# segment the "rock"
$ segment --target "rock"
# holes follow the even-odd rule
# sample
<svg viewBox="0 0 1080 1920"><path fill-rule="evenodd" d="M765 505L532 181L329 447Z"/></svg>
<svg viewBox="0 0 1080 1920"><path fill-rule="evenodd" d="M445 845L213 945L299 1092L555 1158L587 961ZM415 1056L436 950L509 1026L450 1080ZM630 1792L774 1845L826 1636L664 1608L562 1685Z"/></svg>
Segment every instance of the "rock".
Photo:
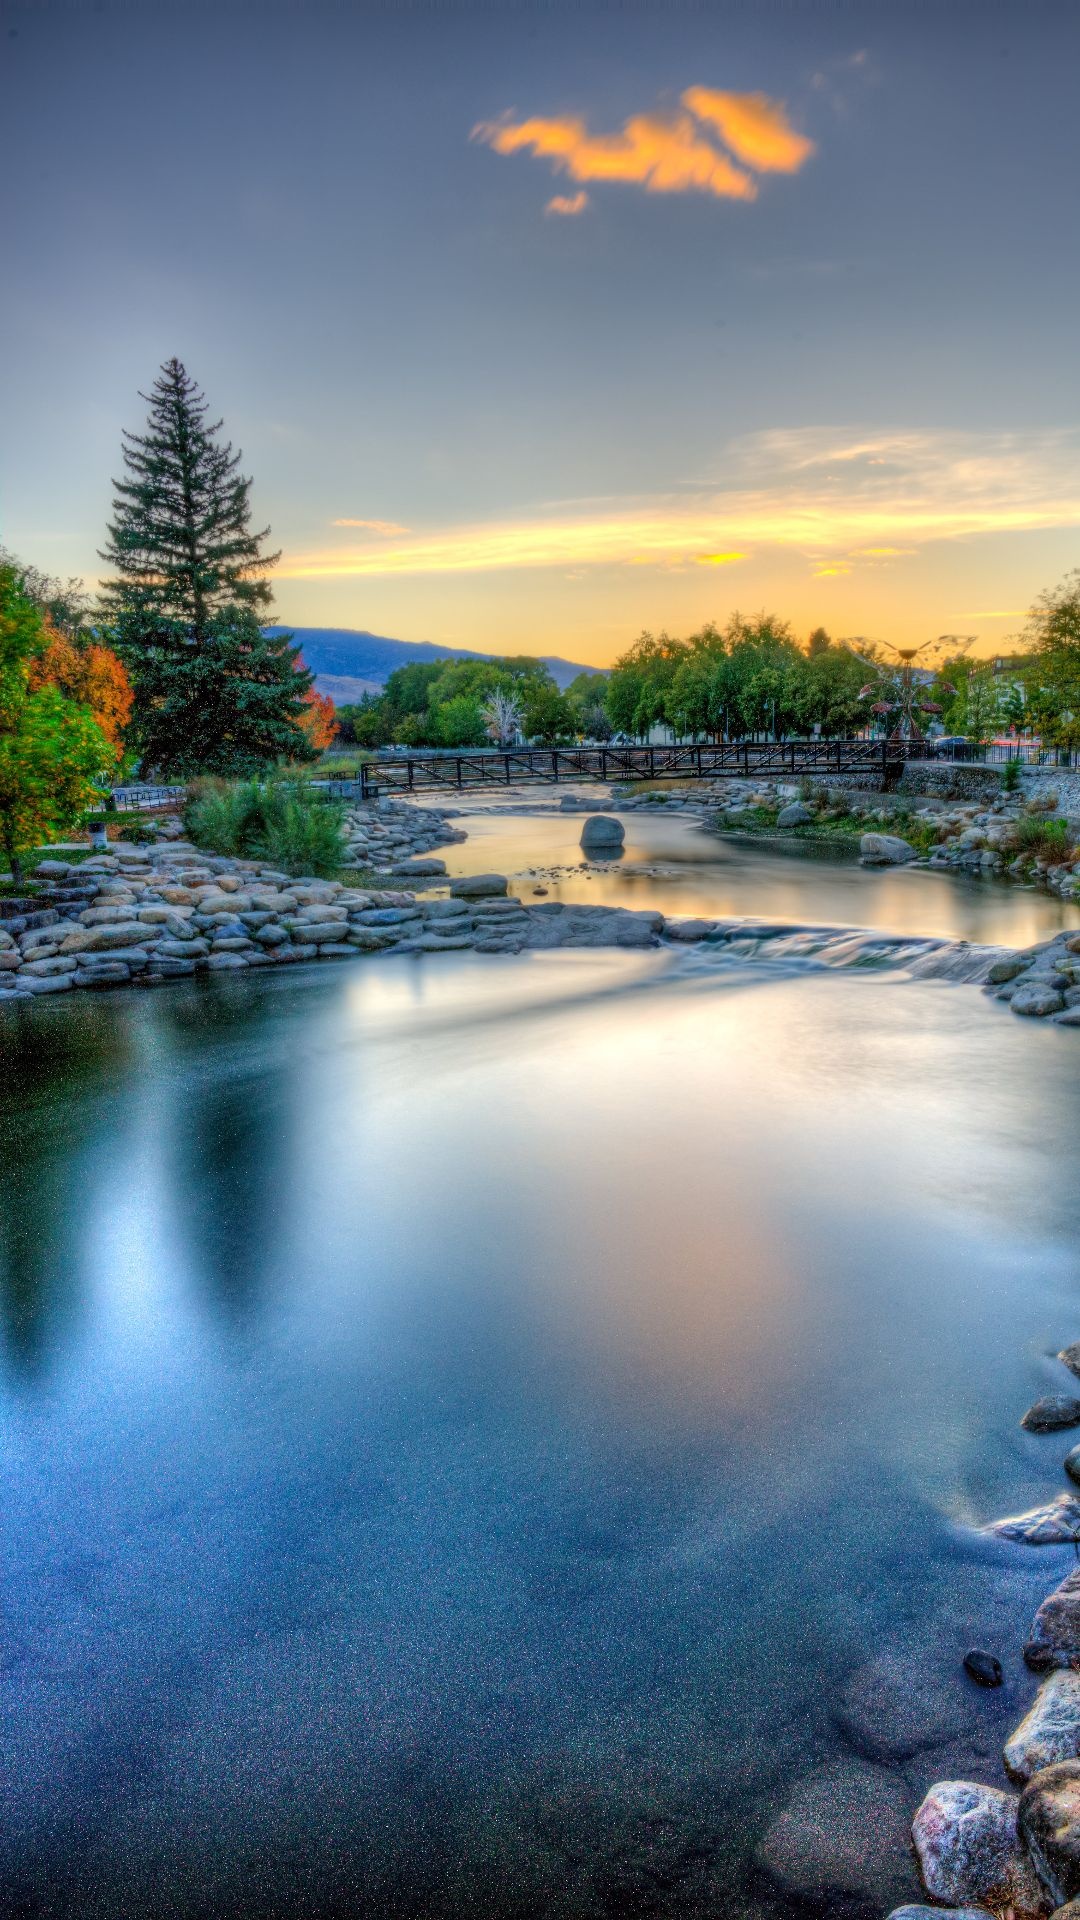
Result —
<svg viewBox="0 0 1080 1920"><path fill-rule="evenodd" d="M625 837L625 830L621 821L613 816L596 813L585 820L580 838L580 845L584 851L613 851L623 848Z"/></svg>
<svg viewBox="0 0 1080 1920"><path fill-rule="evenodd" d="M1055 1765L1036 1774L1020 1796L1018 1822L1020 1836L1027 1848L1038 1875L1054 1902L1059 1905L1080 1895L1080 1762L1073 1760Z"/></svg>
<svg viewBox="0 0 1080 1920"><path fill-rule="evenodd" d="M1000 1660L993 1655L978 1649L972 1649L964 1656L963 1665L966 1672L978 1685L989 1688L996 1688L1002 1684L1003 1672Z"/></svg>
<svg viewBox="0 0 1080 1920"><path fill-rule="evenodd" d="M1022 1417L1020 1424L1027 1431L1038 1434L1059 1431L1080 1424L1080 1399L1065 1395L1048 1395L1039 1399Z"/></svg>
<svg viewBox="0 0 1080 1920"><path fill-rule="evenodd" d="M1051 1501L1021 1514L990 1523L981 1530L994 1537L1037 1546L1080 1542L1080 1500L1070 1494L1062 1494Z"/></svg>
<svg viewBox="0 0 1080 1920"><path fill-rule="evenodd" d="M1034 1617L1029 1638L1024 1649L1024 1660L1032 1671L1044 1671L1056 1667L1067 1667L1080 1660L1080 1567L1067 1576L1039 1607ZM1068 1457L1080 1456L1080 1447Z"/></svg>
<svg viewBox="0 0 1080 1920"><path fill-rule="evenodd" d="M1063 1464L1065 1472L1074 1483L1080 1486L1080 1445L1071 1449Z"/></svg>
<svg viewBox="0 0 1080 1920"><path fill-rule="evenodd" d="M1080 1675L1070 1670L1057 1670L1043 1682L1028 1713L1005 1745L1004 1758L1007 1771L1016 1779L1027 1781L1036 1773L1057 1763L1080 1758Z"/></svg>
<svg viewBox="0 0 1080 1920"><path fill-rule="evenodd" d="M1063 995L1052 986L1033 982L1022 986L1011 996L1010 1005L1013 1012L1025 1017L1044 1017L1064 1010Z"/></svg>
<svg viewBox="0 0 1080 1920"><path fill-rule="evenodd" d="M852 1760L829 1765L797 1782L785 1807L768 1828L756 1852L755 1863L791 1901L827 1904L830 1912L840 1905L879 1910L914 1887L906 1859L908 1793L901 1778L885 1769Z"/></svg>
<svg viewBox="0 0 1080 1920"><path fill-rule="evenodd" d="M950 1908L946 1917L940 1906L930 1907L922 1904L914 1905L909 1904L895 1910L888 1916L888 1920L992 1920L989 1911L984 1907ZM1054 1920L1060 1920L1060 1916L1054 1916Z"/></svg>
<svg viewBox="0 0 1080 1920"><path fill-rule="evenodd" d="M445 876L447 869L444 861L436 858L423 858L410 860L394 866L392 870L395 876L403 878Z"/></svg>
<svg viewBox="0 0 1080 1920"><path fill-rule="evenodd" d="M27 977L25 967L18 978L20 991L28 991L35 996L67 990L74 985L74 972Z"/></svg>
<svg viewBox="0 0 1080 1920"><path fill-rule="evenodd" d="M1066 1010L1053 1018L1053 1025L1071 1027L1080 1026L1080 1003L1069 1005ZM1070 996L1066 995L1067 1001Z"/></svg>
<svg viewBox="0 0 1080 1920"><path fill-rule="evenodd" d="M1056 1357L1076 1376L1080 1378L1080 1341L1070 1345L1059 1351Z"/></svg>
<svg viewBox="0 0 1080 1920"><path fill-rule="evenodd" d="M107 959L89 960L75 972L73 983L76 988L97 988L125 984L131 980L130 968L125 961Z"/></svg>
<svg viewBox="0 0 1080 1920"><path fill-rule="evenodd" d="M61 944L61 951L71 953L98 951L136 944L147 937L148 929L146 925L131 918L85 925L65 936Z"/></svg>
<svg viewBox="0 0 1080 1920"><path fill-rule="evenodd" d="M857 1753L875 1762L902 1766L920 1753L946 1744L962 1735L971 1722L976 1704L957 1673L951 1687L943 1685L940 1676L924 1671L917 1663L886 1654L857 1668L846 1681L832 1710L833 1721Z"/></svg>
<svg viewBox="0 0 1080 1920"><path fill-rule="evenodd" d="M783 829L793 828L811 823L814 817L812 811L801 802L796 801L786 806L778 813L776 825Z"/></svg>
<svg viewBox="0 0 1080 1920"><path fill-rule="evenodd" d="M506 876L488 873L476 875L460 876L450 881L450 892L453 897L468 899L475 898L506 896L508 891L508 882Z"/></svg>
<svg viewBox="0 0 1080 1920"><path fill-rule="evenodd" d="M664 927L665 937L683 942L696 942L706 937L715 930L717 922L711 920L696 918L675 921L667 920Z"/></svg>
<svg viewBox="0 0 1080 1920"><path fill-rule="evenodd" d="M246 959L239 954L232 952L211 953L205 961L206 968L210 971L221 971L246 970L248 964Z"/></svg>
<svg viewBox="0 0 1080 1920"><path fill-rule="evenodd" d="M877 833L867 833L860 838L860 856L863 864L902 864L917 858L917 852L908 842L897 836Z"/></svg>
<svg viewBox="0 0 1080 1920"><path fill-rule="evenodd" d="M946 1781L932 1785L916 1814L911 1833L926 1891L935 1899L954 1906L969 1905L995 1895L1003 1906L1007 1900L1033 1914L1046 1912L1046 1900L1032 1867L1021 1850L1017 1834L1017 1797L987 1786L963 1781Z"/></svg>
<svg viewBox="0 0 1080 1920"><path fill-rule="evenodd" d="M72 864L59 860L48 858L38 863L34 869L34 873L37 878L54 881L62 879L72 872Z"/></svg>
<svg viewBox="0 0 1080 1920"><path fill-rule="evenodd" d="M1015 979L1032 963L1020 955L995 961L989 968L986 977L988 984L1003 985Z"/></svg>
<svg viewBox="0 0 1080 1920"><path fill-rule="evenodd" d="M29 984L31 979L71 973L76 970L77 962L73 957L59 955L55 957L25 960L22 970L22 984Z"/></svg>

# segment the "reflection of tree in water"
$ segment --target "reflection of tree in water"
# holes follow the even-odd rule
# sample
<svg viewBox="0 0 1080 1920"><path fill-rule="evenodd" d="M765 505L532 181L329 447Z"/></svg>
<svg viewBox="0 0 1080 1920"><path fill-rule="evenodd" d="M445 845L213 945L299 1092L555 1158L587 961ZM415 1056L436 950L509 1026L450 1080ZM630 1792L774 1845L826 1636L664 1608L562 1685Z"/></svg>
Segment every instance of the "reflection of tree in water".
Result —
<svg viewBox="0 0 1080 1920"><path fill-rule="evenodd" d="M0 1329L10 1361L23 1373L36 1374L77 1309L79 1246L105 1118L102 1096L114 1096L132 1056L132 1027L126 1013L102 1000L66 998L64 1006L37 1005L5 1017L0 1035Z"/></svg>
<svg viewBox="0 0 1080 1920"><path fill-rule="evenodd" d="M231 1319L241 1319L257 1307L287 1235L292 1091L295 1038L291 995L274 996L254 1005L250 992L232 994L226 989L168 1008L170 1050L196 1064L169 1119L171 1179L199 1281L215 1306Z"/></svg>

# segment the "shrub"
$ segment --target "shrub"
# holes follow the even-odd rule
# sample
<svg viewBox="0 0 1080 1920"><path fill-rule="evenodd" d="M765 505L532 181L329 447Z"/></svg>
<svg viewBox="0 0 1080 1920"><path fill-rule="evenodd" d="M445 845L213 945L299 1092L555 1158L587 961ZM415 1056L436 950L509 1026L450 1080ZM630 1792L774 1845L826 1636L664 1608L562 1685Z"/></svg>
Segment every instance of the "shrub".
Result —
<svg viewBox="0 0 1080 1920"><path fill-rule="evenodd" d="M1012 757L1005 762L1001 777L1001 788L1003 792L1009 793L1016 792L1020 786L1020 780L1023 763L1019 757Z"/></svg>
<svg viewBox="0 0 1080 1920"><path fill-rule="evenodd" d="M200 780L192 784L184 810L185 827L196 844L214 852L241 858L263 859L293 874L329 875L342 865L344 808L340 804L318 798L302 783L279 780L229 783L221 780Z"/></svg>
<svg viewBox="0 0 1080 1920"><path fill-rule="evenodd" d="M1067 823L1064 819L1041 819L1028 814L1017 821L1012 837L1012 843L1018 852L1037 859L1042 858L1054 863L1060 863L1066 859L1071 849Z"/></svg>

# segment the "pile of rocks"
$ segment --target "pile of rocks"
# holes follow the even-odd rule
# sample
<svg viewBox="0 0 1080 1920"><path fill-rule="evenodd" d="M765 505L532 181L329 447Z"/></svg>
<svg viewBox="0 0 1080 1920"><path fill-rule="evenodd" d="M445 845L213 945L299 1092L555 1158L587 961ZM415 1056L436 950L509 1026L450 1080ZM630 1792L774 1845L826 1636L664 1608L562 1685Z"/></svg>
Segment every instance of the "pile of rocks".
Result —
<svg viewBox="0 0 1080 1920"><path fill-rule="evenodd" d="M996 961L989 969L987 991L992 997L1009 1005L1014 1013L1025 1017L1048 1018L1058 1025L1080 1026L1080 936L1066 931L1030 949Z"/></svg>
<svg viewBox="0 0 1080 1920"><path fill-rule="evenodd" d="M346 855L342 862L343 869L368 870L380 877L418 878L440 876L447 870L440 860L420 859L437 846L466 840L465 832L450 826L445 812L385 798L373 805L358 805L348 810L345 820Z"/></svg>
<svg viewBox="0 0 1080 1920"><path fill-rule="evenodd" d="M1080 1567L1069 1574L1038 1608L1022 1655L1027 1668L1045 1677L1026 1715L1004 1743L1004 1770L1021 1790L1017 1793L966 1780L941 1780L930 1787L915 1817L912 1833L920 1873L928 1895L964 1920L1012 1912L1017 1920L1054 1915L1056 1920L1080 1920ZM994 1522L984 1530L993 1537L1035 1546L1080 1542L1080 1500L1068 1493L1027 1513ZM1021 1424L1030 1433L1048 1433L1080 1425L1080 1397L1055 1392L1042 1398L1024 1414ZM969 1655L965 1665L987 1685L1001 1684L1001 1663L987 1655ZM895 1910L889 1920L931 1920L942 1908L910 1906ZM1075 1376L1080 1374L1080 1342L1057 1355ZM1076 1447L1064 1462L1067 1473L1080 1485L1080 1449Z"/></svg>

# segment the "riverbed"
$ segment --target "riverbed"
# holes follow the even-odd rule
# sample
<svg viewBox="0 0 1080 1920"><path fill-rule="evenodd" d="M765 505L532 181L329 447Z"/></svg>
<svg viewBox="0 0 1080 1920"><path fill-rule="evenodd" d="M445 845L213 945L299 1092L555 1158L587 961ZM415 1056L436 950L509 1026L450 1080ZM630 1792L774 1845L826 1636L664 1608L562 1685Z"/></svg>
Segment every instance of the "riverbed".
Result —
<svg viewBox="0 0 1080 1920"><path fill-rule="evenodd" d="M707 971L667 951L405 956L36 1003L0 1039L0 1240L5 1576L0 1911L45 1916L598 1916L828 1916L867 1920L914 1890L905 1830L926 1784L955 1774L1002 1783L999 1745L1034 1689L1018 1658L1030 1613L1073 1556L985 1544L973 1524L1058 1490L1064 1444L1020 1432L1018 1415L1055 1376L1049 1354L1080 1335L1075 1037L1015 1020L973 988L876 974L732 964ZM626 866L585 872L572 856L581 821L484 815L447 864L512 872L560 897L916 931L1009 944L1051 933L1071 910L1046 897L927 874L879 874L694 840L688 822L631 820ZM973 1689L959 1663L974 1642L1001 1651L1008 1677L999 1694Z"/></svg>

